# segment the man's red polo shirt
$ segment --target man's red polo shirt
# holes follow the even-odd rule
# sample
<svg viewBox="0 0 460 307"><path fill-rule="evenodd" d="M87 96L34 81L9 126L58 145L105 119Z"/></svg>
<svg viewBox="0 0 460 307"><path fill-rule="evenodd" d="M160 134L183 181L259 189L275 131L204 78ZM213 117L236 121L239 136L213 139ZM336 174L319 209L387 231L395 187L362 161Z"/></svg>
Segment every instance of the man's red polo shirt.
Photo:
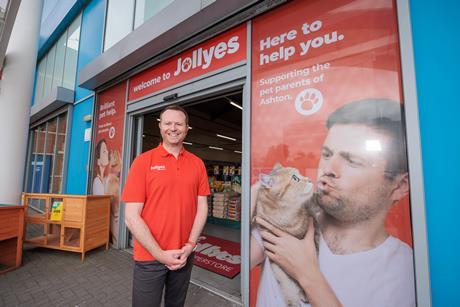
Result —
<svg viewBox="0 0 460 307"><path fill-rule="evenodd" d="M177 159L165 150L161 144L155 148L138 156L134 161L131 167L123 190L122 199L125 203L132 202L139 202L144 204L141 216L146 223L155 239L163 250L179 249L188 241L197 211L197 197L210 195L208 179L206 169L202 160L191 153L183 149ZM151 254L136 240L134 240L134 260L139 261L148 261L155 260Z"/></svg>

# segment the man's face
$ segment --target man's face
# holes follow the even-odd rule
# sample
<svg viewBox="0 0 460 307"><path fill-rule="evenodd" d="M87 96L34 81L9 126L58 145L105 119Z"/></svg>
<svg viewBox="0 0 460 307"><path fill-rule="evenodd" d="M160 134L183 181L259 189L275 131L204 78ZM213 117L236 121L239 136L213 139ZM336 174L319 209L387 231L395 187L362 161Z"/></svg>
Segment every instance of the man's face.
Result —
<svg viewBox="0 0 460 307"><path fill-rule="evenodd" d="M161 116L159 125L160 131L164 144L172 146L177 145L181 145L186 136L188 131L188 127L186 123L186 119L185 114L179 111L173 110L167 110Z"/></svg>
<svg viewBox="0 0 460 307"><path fill-rule="evenodd" d="M323 146L318 171L318 179L317 194L320 205L327 213L338 221L348 223L355 223L368 220L389 207L392 202L391 196L393 187L392 183L384 177L385 164L385 153L387 149L388 137L364 125L335 125L330 129Z"/></svg>

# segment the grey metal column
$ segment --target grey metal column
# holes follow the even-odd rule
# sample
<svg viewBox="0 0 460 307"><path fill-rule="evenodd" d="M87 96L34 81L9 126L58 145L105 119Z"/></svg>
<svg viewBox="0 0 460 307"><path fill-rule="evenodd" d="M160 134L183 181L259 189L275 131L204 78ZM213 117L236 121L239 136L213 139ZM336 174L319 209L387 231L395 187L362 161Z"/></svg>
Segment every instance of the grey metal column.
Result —
<svg viewBox="0 0 460 307"><path fill-rule="evenodd" d="M124 144L123 155L123 168L121 182L123 187L129 170L129 168L134 158L131 157L136 157L142 153L142 137L144 116L138 116L136 117L126 113L125 130ZM128 248L130 244L128 243L129 235L129 231L124 221L125 217L125 204L120 201L120 212L119 219L120 223L119 228L119 239L118 248Z"/></svg>
<svg viewBox="0 0 460 307"><path fill-rule="evenodd" d="M246 79L243 91L243 118L242 127L243 133L242 137L243 141L242 148L242 197L241 201L242 205L241 228L241 261L241 270L242 274L241 279L241 290L243 306L249 306L250 298L250 213L250 185L251 165L250 161L251 157L251 80L251 59L252 23L248 21L247 34L247 50Z"/></svg>
<svg viewBox="0 0 460 307"><path fill-rule="evenodd" d="M30 103L32 99L38 47L39 31L43 0L22 0L13 28L7 49L3 75L0 85L0 129L1 133L0 142L0 186L0 203L19 204L21 194L23 186L24 169L26 158L29 125Z"/></svg>
<svg viewBox="0 0 460 307"><path fill-rule="evenodd" d="M401 54L401 63L406 126L410 187L411 215L413 234L413 241L417 303L419 307L432 307L429 266L425 204L423 174L418 111L418 104L416 88L415 70L410 19L409 0L397 0L397 6L400 48Z"/></svg>

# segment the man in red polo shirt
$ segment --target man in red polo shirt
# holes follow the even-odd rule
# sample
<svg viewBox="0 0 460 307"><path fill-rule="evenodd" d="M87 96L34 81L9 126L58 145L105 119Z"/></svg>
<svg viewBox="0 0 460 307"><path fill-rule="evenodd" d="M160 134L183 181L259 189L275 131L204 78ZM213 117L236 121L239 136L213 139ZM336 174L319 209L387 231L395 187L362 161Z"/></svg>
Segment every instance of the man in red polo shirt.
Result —
<svg viewBox="0 0 460 307"><path fill-rule="evenodd" d="M202 160L183 148L183 143L188 131L188 116L185 110L178 106L170 106L161 111L159 127L163 142L157 147L138 156L134 161L130 169L123 192L122 199L125 203L125 221L134 237L134 257L135 263L133 281L133 306L160 306L164 285L165 287L165 306L183 306L184 304L191 274L194 247L207 219L207 196L210 192L206 170Z"/></svg>

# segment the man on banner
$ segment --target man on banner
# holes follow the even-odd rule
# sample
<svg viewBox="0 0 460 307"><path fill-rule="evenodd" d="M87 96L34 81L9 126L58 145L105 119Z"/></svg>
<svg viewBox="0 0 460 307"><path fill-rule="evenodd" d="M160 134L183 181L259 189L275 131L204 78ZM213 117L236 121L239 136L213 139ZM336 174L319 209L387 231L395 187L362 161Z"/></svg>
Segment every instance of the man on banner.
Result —
<svg viewBox="0 0 460 307"><path fill-rule="evenodd" d="M159 146L138 156L134 161L130 169L121 199L126 203L125 209L126 223L135 238L134 247L133 306L160 306L164 287L164 306L184 306L192 269L193 254L196 244L207 218L207 197L210 193L207 174L203 161L183 148L183 143L188 131L188 116L185 110L178 106L168 106L161 112L159 125L162 141Z"/></svg>
<svg viewBox="0 0 460 307"><path fill-rule="evenodd" d="M415 306L414 274L412 249L406 244L386 232L384 225L386 215L391 206L408 194L409 188L404 133L401 121L401 103L382 99L370 99L349 103L339 108L329 116L326 125L329 130L321 150L321 156L317 173L317 185L314 197L321 209L319 254L317 258L313 237L314 231L312 222L303 240L299 240L258 217L255 221L263 228L253 227L251 241L251 267L262 263L266 256L297 281L308 297L312 306ZM259 285L257 301L257 306L283 306L285 303L268 261L265 261ZM258 183L253 187L252 210L254 210L258 187Z"/></svg>

